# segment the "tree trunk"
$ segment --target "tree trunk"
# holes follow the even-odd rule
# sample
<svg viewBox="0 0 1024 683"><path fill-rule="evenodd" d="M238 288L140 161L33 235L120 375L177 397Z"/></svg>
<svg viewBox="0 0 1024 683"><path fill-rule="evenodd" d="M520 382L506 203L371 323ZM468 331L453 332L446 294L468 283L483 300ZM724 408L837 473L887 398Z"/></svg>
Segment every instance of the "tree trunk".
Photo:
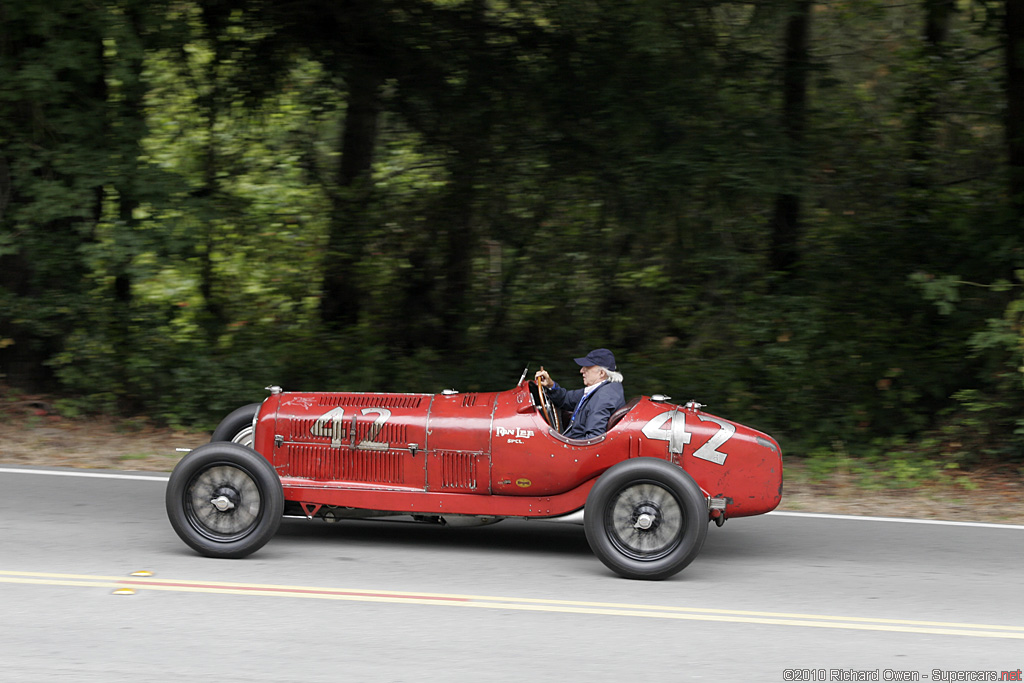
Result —
<svg viewBox="0 0 1024 683"><path fill-rule="evenodd" d="M799 258L799 243L801 231L801 209L800 180L804 173L803 145L807 126L807 89L810 67L809 42L812 0L793 0L786 26L783 68L783 106L782 110L786 149L783 187L776 197L771 227L771 241L770 262L773 270L792 275Z"/></svg>
<svg viewBox="0 0 1024 683"><path fill-rule="evenodd" d="M946 81L943 66L946 60L946 42L952 15L955 10L955 0L924 0L924 44L921 57L923 63L918 75L918 81L911 89L908 98L912 112L909 130L909 160L908 183L912 188L927 189L932 185L930 169L933 161L936 132L940 123L939 98ZM910 212L914 216L920 216L927 212L929 203L924 201L922 205L911 206Z"/></svg>
<svg viewBox="0 0 1024 683"><path fill-rule="evenodd" d="M1006 0L1004 25L1006 45L1006 95L1007 107L1005 123L1006 140L1009 169L1009 196L1015 226L1019 226L1024 216L1024 0Z"/></svg>
<svg viewBox="0 0 1024 683"><path fill-rule="evenodd" d="M446 224L446 241L444 275L440 315L443 326L441 337L443 348L449 351L462 350L469 325L469 294L472 283L473 265L472 261L476 246L476 234L473 228L473 201L474 197L473 180L474 165L461 158L453 164L449 206L450 212Z"/></svg>
<svg viewBox="0 0 1024 683"><path fill-rule="evenodd" d="M320 310L322 323L334 327L350 325L358 321L361 304L361 287L355 271L362 257L365 233L368 228L367 215L371 195L373 155L376 142L380 107L379 94L383 79L359 60L352 68L347 83L349 91L341 145L341 155L337 181L339 189L331 193L332 207Z"/></svg>

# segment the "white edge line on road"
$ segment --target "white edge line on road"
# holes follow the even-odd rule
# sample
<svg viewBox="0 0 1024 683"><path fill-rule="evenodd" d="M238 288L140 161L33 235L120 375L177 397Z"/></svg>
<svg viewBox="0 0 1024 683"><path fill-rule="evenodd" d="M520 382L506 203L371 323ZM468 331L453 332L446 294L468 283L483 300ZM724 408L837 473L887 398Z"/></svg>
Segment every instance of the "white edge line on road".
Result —
<svg viewBox="0 0 1024 683"><path fill-rule="evenodd" d="M95 478L130 480L136 480L160 482L167 482L170 476L157 476L135 475L111 473L89 472L80 472L51 470L8 468L4 468L0 467L0 473L27 474Z"/></svg>
<svg viewBox="0 0 1024 683"><path fill-rule="evenodd" d="M920 519L813 513L781 511L773 511L767 515L832 520L918 524L980 528L1024 530L1024 525ZM29 474L96 478L161 482L168 482L169 476L154 476L91 472L82 472L51 470L11 468L0 467L0 473Z"/></svg>
<svg viewBox="0 0 1024 683"><path fill-rule="evenodd" d="M832 520L841 520L898 523L936 525L982 528L1024 530L1024 525L975 522L969 522L923 519L883 517L814 513L779 511L774 511L767 514L773 516L783 516Z"/></svg>

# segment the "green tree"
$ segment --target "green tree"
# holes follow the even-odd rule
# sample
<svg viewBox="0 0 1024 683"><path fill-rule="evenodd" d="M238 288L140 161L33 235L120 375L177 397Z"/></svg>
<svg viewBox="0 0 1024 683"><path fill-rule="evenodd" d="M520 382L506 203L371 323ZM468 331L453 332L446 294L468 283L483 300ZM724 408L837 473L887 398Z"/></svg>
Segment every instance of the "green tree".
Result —
<svg viewBox="0 0 1024 683"><path fill-rule="evenodd" d="M55 1L42 3L3 3L0 7L0 143L4 210L0 219L0 307L6 312L0 319L0 337L8 340L2 352L4 372L16 381L43 382L49 377L44 364L60 347L61 341L87 307L86 286L88 247L97 241L96 227L111 196L123 196L126 208L133 200L130 180L136 160L131 150L137 145L140 128L118 108L137 97L138 46L126 46L119 61L104 42L132 35L134 14L119 12L117 7ZM121 280L113 292L123 297L129 288Z"/></svg>

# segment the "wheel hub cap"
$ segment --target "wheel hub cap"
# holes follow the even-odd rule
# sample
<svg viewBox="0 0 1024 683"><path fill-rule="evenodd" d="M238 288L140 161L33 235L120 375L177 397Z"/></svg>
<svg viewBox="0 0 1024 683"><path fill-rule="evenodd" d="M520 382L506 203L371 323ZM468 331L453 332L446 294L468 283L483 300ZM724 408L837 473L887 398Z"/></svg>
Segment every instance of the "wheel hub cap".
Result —
<svg viewBox="0 0 1024 683"><path fill-rule="evenodd" d="M657 525L658 521L658 512L657 508L650 504L646 504L638 507L636 511L636 517L633 527L640 530L648 530Z"/></svg>
<svg viewBox="0 0 1024 683"><path fill-rule="evenodd" d="M639 517L634 527L638 529L647 530L652 526L654 520L650 515L644 514Z"/></svg>
<svg viewBox="0 0 1024 683"><path fill-rule="evenodd" d="M223 484L214 490L214 497L209 501L218 511L223 513L235 509L241 502L241 496L239 491L231 485Z"/></svg>
<svg viewBox="0 0 1024 683"><path fill-rule="evenodd" d="M213 506L221 512L225 512L234 508L235 504L224 495L220 495L220 496L210 501Z"/></svg>

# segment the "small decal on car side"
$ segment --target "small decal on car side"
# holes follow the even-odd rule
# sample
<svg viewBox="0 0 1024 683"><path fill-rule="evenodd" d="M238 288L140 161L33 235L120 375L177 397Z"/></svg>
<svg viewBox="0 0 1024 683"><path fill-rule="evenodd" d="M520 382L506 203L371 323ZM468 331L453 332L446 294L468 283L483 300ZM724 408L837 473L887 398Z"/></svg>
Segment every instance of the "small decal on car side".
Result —
<svg viewBox="0 0 1024 683"><path fill-rule="evenodd" d="M534 434L534 430L526 430L521 428L511 429L498 426L495 431L495 435L499 437L507 437L507 443L512 444L523 444L525 439L533 438Z"/></svg>

